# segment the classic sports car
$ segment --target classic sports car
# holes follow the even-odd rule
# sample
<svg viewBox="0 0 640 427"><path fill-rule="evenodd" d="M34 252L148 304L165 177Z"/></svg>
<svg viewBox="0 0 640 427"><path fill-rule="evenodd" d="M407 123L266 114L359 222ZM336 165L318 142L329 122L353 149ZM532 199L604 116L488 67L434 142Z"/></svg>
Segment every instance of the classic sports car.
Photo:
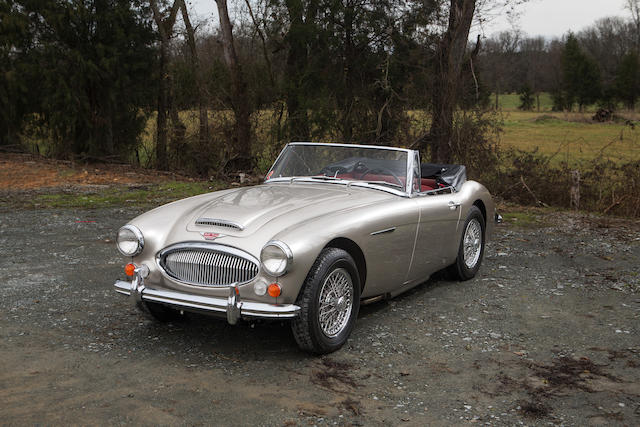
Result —
<svg viewBox="0 0 640 427"><path fill-rule="evenodd" d="M389 147L339 144L290 143L282 151L261 185L224 190L180 200L150 211L134 219L117 232L117 245L120 252L132 260L124 269L131 281L116 281L115 290L130 297L137 306L160 320L168 320L185 311L194 311L223 315L231 325L242 319L290 319L294 338L302 349L318 354L335 351L345 343L354 327L360 305L397 295L427 280L432 273L446 268L461 281L474 277L481 264L486 240L497 218L491 196L485 187L476 182L466 180L465 166L420 164L418 151Z"/></svg>

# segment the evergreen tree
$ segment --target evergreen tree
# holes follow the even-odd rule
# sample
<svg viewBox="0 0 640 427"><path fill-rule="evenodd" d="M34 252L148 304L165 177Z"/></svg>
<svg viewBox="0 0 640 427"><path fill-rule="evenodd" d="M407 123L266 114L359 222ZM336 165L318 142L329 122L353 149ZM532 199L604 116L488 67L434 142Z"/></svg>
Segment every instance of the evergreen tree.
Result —
<svg viewBox="0 0 640 427"><path fill-rule="evenodd" d="M637 100L640 95L640 63L638 55L636 52L630 52L623 57L617 72L615 84L616 97L623 102L628 109L633 110Z"/></svg>
<svg viewBox="0 0 640 427"><path fill-rule="evenodd" d="M525 111L529 111L533 109L534 102L535 100L531 89L528 85L524 85L519 92L520 104L518 107L521 110Z"/></svg>
<svg viewBox="0 0 640 427"><path fill-rule="evenodd" d="M28 95L30 84L26 77L26 70L29 60L28 54L31 48L30 25L28 17L18 3L12 0L0 1L0 136L0 145L14 145L19 143L19 136L24 118L31 108Z"/></svg>
<svg viewBox="0 0 640 427"><path fill-rule="evenodd" d="M563 82L564 98L569 109L571 108L574 103L578 104L580 111L587 105L594 103L599 99L601 92L601 79L598 67L594 60L583 53L575 36L570 33L567 39L562 56L562 78Z"/></svg>
<svg viewBox="0 0 640 427"><path fill-rule="evenodd" d="M20 27L23 31L14 31L3 44L3 53L9 45L10 66L22 71L20 79L28 88L9 94L9 104L25 99L29 110L23 113L34 113L52 142L52 153L58 155L80 154L91 156L126 154L126 150L135 144L146 123L140 109L147 104L154 61L153 37L147 11L140 0L22 0L9 3L9 10L15 16L21 16L28 20Z"/></svg>

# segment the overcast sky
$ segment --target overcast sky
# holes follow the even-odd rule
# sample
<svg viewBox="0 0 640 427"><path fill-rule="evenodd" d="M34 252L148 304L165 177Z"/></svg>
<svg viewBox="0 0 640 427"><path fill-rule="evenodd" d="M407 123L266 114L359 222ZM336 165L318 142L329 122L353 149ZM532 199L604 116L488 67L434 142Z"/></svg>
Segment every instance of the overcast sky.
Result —
<svg viewBox="0 0 640 427"><path fill-rule="evenodd" d="M524 32L531 36L540 35L550 37L561 36L569 31L577 32L594 23L597 19L610 16L619 16L630 17L629 13L624 7L626 0L529 0L529 2L519 8L520 16L518 20L519 26ZM505 16L494 19L483 28L487 36L497 32L512 28Z"/></svg>
<svg viewBox="0 0 640 427"><path fill-rule="evenodd" d="M594 23L597 19L610 16L630 16L628 11L624 7L626 0L529 0L529 2L519 8L519 18L517 22L522 30L530 36L540 35L550 37L559 37L571 30L577 32ZM198 18L203 19L207 18L210 26L213 22L217 26L217 12L214 0L188 0L189 7L196 11ZM490 36L498 32L511 29L511 25L505 14L493 19L483 27L485 36ZM233 0L229 0L229 8L232 15L235 4ZM470 38L476 38L473 33Z"/></svg>

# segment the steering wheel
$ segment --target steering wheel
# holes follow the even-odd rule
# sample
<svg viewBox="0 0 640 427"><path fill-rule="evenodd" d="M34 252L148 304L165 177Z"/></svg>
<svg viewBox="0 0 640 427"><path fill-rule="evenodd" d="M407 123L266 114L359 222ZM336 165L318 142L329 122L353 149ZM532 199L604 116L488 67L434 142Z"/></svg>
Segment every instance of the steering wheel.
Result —
<svg viewBox="0 0 640 427"><path fill-rule="evenodd" d="M378 167L373 169L367 170L361 175L359 179L363 179L366 175L378 173L377 174L389 175L392 176L400 187L405 187L400 179L394 172L387 168L383 167Z"/></svg>
<svg viewBox="0 0 640 427"><path fill-rule="evenodd" d="M319 174L322 175L327 176L331 176L333 177L339 174L344 174L348 173L348 169L344 167L340 166L326 166L321 169Z"/></svg>
<svg viewBox="0 0 640 427"><path fill-rule="evenodd" d="M353 172L356 173L363 174L369 170L369 169L364 162L360 161L359 161L354 165L353 170Z"/></svg>

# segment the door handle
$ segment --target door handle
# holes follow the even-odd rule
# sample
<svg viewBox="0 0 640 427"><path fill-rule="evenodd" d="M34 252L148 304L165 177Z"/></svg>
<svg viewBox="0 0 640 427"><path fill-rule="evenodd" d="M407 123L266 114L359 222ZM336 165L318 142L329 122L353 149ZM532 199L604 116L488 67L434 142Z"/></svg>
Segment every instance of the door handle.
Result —
<svg viewBox="0 0 640 427"><path fill-rule="evenodd" d="M450 209L450 210L454 210L462 204L459 202L450 201L449 200L448 205Z"/></svg>

